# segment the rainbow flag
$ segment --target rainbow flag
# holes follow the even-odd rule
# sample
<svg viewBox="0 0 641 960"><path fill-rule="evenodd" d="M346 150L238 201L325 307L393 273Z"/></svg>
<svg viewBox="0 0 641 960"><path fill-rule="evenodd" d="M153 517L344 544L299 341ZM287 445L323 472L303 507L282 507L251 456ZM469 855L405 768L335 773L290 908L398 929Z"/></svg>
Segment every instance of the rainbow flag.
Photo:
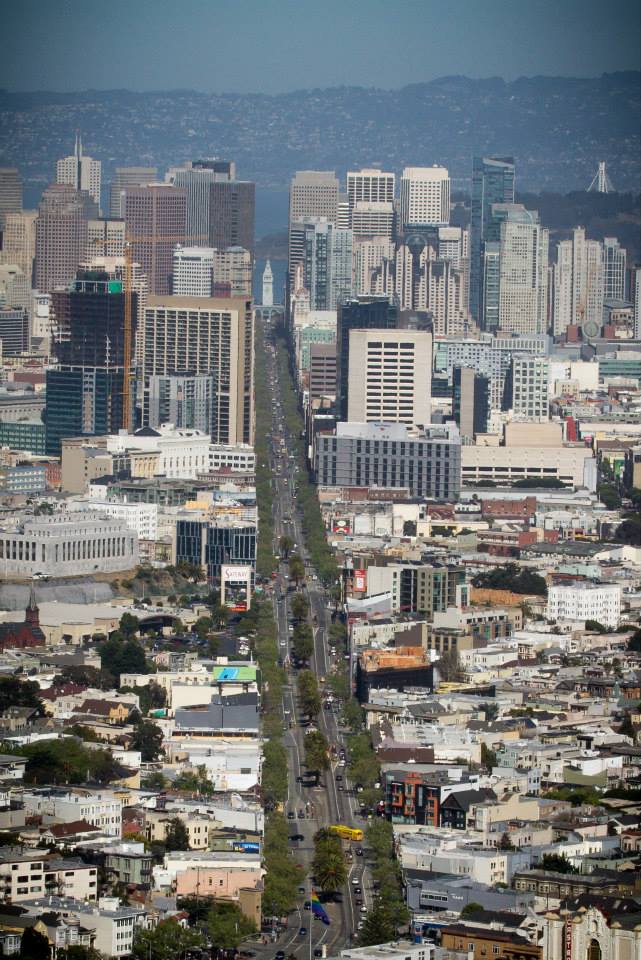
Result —
<svg viewBox="0 0 641 960"><path fill-rule="evenodd" d="M324 924L328 925L330 924L330 920L324 908L321 903L315 890L312 887L311 898L311 905L312 913L321 920Z"/></svg>

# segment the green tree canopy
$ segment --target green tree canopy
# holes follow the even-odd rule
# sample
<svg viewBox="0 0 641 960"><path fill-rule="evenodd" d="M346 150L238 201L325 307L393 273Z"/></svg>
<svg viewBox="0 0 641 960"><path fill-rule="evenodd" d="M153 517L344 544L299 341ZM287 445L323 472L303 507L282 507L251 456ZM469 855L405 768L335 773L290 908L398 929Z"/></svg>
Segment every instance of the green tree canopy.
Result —
<svg viewBox="0 0 641 960"><path fill-rule="evenodd" d="M119 685L121 673L150 673L146 661L144 648L136 639L124 640L121 634L115 633L98 647L102 668L114 676Z"/></svg>
<svg viewBox="0 0 641 960"><path fill-rule="evenodd" d="M307 732L304 739L305 755L305 764L308 770L321 771L328 770L330 765L329 754L329 744L327 739L324 734L319 731Z"/></svg>
<svg viewBox="0 0 641 960"><path fill-rule="evenodd" d="M130 639L138 633L140 629L140 622L139 618L129 612L125 612L122 616L119 622L119 630L126 639Z"/></svg>
<svg viewBox="0 0 641 960"><path fill-rule="evenodd" d="M134 728L131 745L134 750L141 750L142 762L154 762L160 758L162 751L163 732L158 725L148 720L141 719Z"/></svg>
<svg viewBox="0 0 641 960"><path fill-rule="evenodd" d="M509 563L479 574L472 580L473 586L480 588L509 590L518 594L530 594L543 596L547 595L547 586L543 577L527 568L521 568L515 563Z"/></svg>
<svg viewBox="0 0 641 960"><path fill-rule="evenodd" d="M24 707L41 708L42 704L39 698L38 693L40 689L38 684L32 681L19 679L11 676L0 677L0 712L3 712L10 707Z"/></svg>
<svg viewBox="0 0 641 960"><path fill-rule="evenodd" d="M564 854L544 854L541 861L541 869L552 872L566 874L578 874L579 870L572 864Z"/></svg>
<svg viewBox="0 0 641 960"><path fill-rule="evenodd" d="M169 822L166 832L164 844L167 851L186 851L190 849L188 831L182 819L178 817L173 817Z"/></svg>
<svg viewBox="0 0 641 960"><path fill-rule="evenodd" d="M136 932L133 947L133 956L138 960L176 960L191 948L203 948L206 942L205 937L198 931L191 928L184 929L173 917L161 922L152 930L140 929Z"/></svg>
<svg viewBox="0 0 641 960"><path fill-rule="evenodd" d="M207 926L211 942L220 949L231 949L236 948L249 936L256 932L255 926L245 915L236 903L219 900L215 900L210 909L207 916Z"/></svg>
<svg viewBox="0 0 641 960"><path fill-rule="evenodd" d="M33 927L26 927L22 935L19 956L20 960L50 960L51 956L51 948L47 937L42 934Z"/></svg>

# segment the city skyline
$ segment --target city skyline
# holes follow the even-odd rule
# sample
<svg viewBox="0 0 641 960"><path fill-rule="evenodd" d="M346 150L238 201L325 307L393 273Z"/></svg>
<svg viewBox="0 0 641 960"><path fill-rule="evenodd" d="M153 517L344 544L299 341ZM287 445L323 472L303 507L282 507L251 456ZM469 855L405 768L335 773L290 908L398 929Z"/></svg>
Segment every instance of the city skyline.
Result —
<svg viewBox="0 0 641 960"><path fill-rule="evenodd" d="M203 2L191 0L181 5L179 19L167 0L140 0L132 5L117 0L108 6L67 0L64 18L58 8L40 0L28 0L7 12L4 22L13 41L5 54L0 87L11 91L111 89L129 88L142 91L184 89L223 92L277 94L309 87L366 86L393 88L455 74L481 78L500 76L507 80L534 75L590 77L617 70L637 70L641 65L641 32L635 0L615 0L605 8L594 0L567 0L561 5L545 0L527 6L496 0L483 4L482 15L475 0L454 0L444 7L431 0L408 0L392 5L376 0L342 2L330 0L321 9L306 1L283 0L266 8L257 0ZM314 36L314 49L326 55L310 59L308 41ZM240 31L245 56L238 57L235 39ZM118 35L118 48L104 42L106 37ZM117 29L126 12L128 31ZM388 56L393 50L402 51L403 57Z"/></svg>

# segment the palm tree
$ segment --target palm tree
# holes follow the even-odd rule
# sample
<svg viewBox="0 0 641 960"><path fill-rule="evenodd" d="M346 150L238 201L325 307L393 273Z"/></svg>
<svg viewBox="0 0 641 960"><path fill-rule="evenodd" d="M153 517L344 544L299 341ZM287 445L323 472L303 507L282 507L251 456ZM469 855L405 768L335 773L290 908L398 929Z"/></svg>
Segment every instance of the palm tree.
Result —
<svg viewBox="0 0 641 960"><path fill-rule="evenodd" d="M345 882L347 878L347 872L344 858L342 852L332 851L325 852L322 848L318 850L313 862L313 871L317 882L323 892L333 891L339 889Z"/></svg>

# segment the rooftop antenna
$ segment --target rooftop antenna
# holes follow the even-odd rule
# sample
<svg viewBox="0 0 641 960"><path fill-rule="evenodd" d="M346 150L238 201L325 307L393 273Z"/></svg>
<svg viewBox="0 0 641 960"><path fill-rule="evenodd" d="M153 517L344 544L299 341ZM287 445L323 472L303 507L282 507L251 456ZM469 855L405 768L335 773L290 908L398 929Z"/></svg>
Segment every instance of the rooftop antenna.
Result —
<svg viewBox="0 0 641 960"><path fill-rule="evenodd" d="M606 171L606 165L605 161L600 161L598 165L597 171L589 187L587 192L598 192L604 194L612 193L614 190L612 183Z"/></svg>

